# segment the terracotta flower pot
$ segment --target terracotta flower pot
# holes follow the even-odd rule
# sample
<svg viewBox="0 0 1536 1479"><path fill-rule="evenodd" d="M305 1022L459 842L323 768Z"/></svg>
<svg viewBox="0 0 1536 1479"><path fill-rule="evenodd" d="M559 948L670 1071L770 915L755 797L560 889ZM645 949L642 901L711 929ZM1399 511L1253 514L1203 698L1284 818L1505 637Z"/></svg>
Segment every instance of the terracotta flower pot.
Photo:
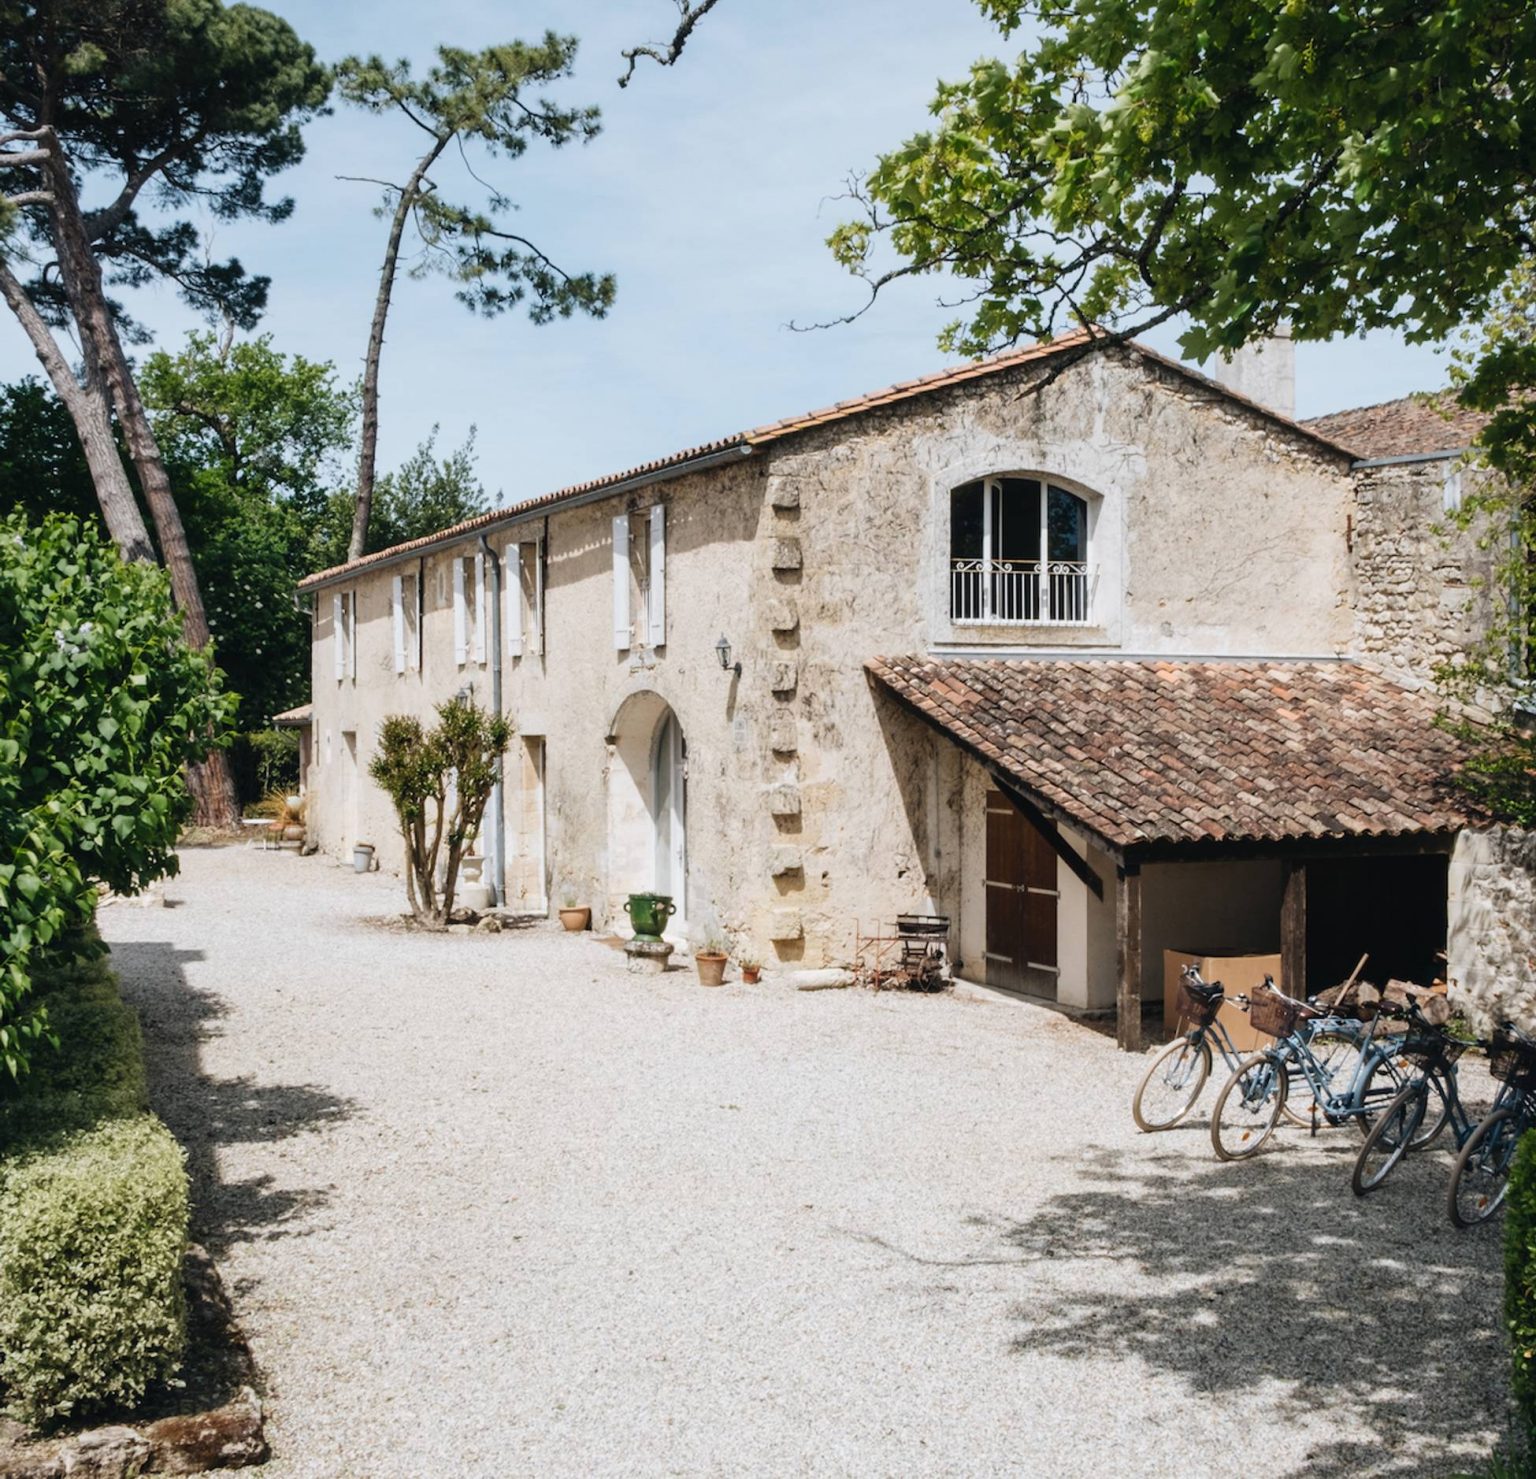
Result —
<svg viewBox="0 0 1536 1479"><path fill-rule="evenodd" d="M586 930L590 926L591 911L590 907L563 907L558 910L560 921L567 932L578 932Z"/></svg>
<svg viewBox="0 0 1536 1479"><path fill-rule="evenodd" d="M695 957L700 984L707 986L719 986L723 984L728 957L722 953L698 952Z"/></svg>
<svg viewBox="0 0 1536 1479"><path fill-rule="evenodd" d="M759 981L761 968L757 965L742 965L741 970L742 981L746 984L755 984Z"/></svg>

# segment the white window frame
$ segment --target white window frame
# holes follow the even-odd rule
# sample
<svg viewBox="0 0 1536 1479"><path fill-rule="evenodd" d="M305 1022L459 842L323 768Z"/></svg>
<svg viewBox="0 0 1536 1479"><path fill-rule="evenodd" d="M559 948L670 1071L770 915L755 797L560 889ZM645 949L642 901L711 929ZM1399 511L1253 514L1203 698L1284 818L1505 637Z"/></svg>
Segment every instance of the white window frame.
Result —
<svg viewBox="0 0 1536 1479"><path fill-rule="evenodd" d="M514 657L543 655L544 611L544 541L540 539L509 543L503 556L508 655Z"/></svg>
<svg viewBox="0 0 1536 1479"><path fill-rule="evenodd" d="M1093 565L1092 502L1087 496L1044 473L997 473L964 480L950 487L947 503L949 518L953 518L954 496L962 487L979 482L982 486L982 534L978 588L982 613L974 615L957 613L952 524L945 542L945 561L951 577L946 581L949 619L955 625L1090 626L1095 624L1097 574ZM1019 617L997 611L994 575L1005 574L996 567L1014 565L994 553L993 504L1002 499L1002 484L1006 481L1036 482L1040 486L1039 513L1039 554L1035 578L1039 585L1039 616ZM1055 487L1084 505L1082 560L1069 562L1052 562L1049 557L1050 523L1050 490ZM1086 614L1080 618L1055 615L1056 598L1050 568L1053 563L1081 565L1082 574L1067 578L1081 581L1081 591L1068 599L1080 603Z"/></svg>
<svg viewBox="0 0 1536 1479"><path fill-rule="evenodd" d="M628 651L632 642L632 608L629 546L630 536L630 513L626 510L612 518L612 610L614 645L618 652Z"/></svg>

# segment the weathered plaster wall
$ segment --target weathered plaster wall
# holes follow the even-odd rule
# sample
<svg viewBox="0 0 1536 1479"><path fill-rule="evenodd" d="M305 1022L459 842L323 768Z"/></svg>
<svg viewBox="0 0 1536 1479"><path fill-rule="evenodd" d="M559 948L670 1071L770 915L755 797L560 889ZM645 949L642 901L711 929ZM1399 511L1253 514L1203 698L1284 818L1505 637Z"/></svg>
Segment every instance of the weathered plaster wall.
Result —
<svg viewBox="0 0 1536 1479"><path fill-rule="evenodd" d="M914 909L958 914L968 962L980 927L969 848L985 825L974 773L949 744L872 692L861 666L867 657L958 643L1006 652L1080 644L1139 652L1333 653L1347 645L1346 465L1308 442L1138 359L1105 357L1070 370L1039 396L1013 377L977 382L803 433L742 461L496 531L492 547L544 535L548 545L544 651L505 659L505 699L520 737L544 737L549 891L592 904L599 923L619 923L623 894L646 885L644 848L614 833L615 765L635 766L622 727L657 705L625 701L653 692L677 714L687 741L689 924L721 929L770 962L846 958L854 928ZM384 866L398 865L388 804L364 774L381 719L394 710L422 712L471 681L482 701L490 694L490 667L453 662L450 556L428 558L422 673L394 674L389 566L359 578L358 679L335 680L330 663L330 588L316 593L314 823L322 847L342 857L358 835L380 844ZM1099 627L954 629L946 608L949 488L982 472L1042 472L1091 494L1102 609ZM616 652L612 633L612 516L660 500L667 506L667 631L656 650ZM1100 904L1064 869L1063 928L1078 1005L1101 1006L1113 1000L1113 904ZM744 666L739 679L720 670L713 645L723 633ZM507 797L508 822L537 811ZM342 736L356 736L355 771Z"/></svg>
<svg viewBox="0 0 1536 1479"><path fill-rule="evenodd" d="M1392 671L1429 682L1436 664L1467 648L1487 626L1491 609L1488 581L1494 563L1484 524L1459 532L1446 515L1482 475L1453 461L1440 460L1362 469L1356 476L1353 518L1354 650Z"/></svg>
<svg viewBox="0 0 1536 1479"><path fill-rule="evenodd" d="M1449 869L1448 971L1481 1031L1498 1021L1509 1017L1528 1029L1536 1031L1536 832L1498 828L1461 833Z"/></svg>

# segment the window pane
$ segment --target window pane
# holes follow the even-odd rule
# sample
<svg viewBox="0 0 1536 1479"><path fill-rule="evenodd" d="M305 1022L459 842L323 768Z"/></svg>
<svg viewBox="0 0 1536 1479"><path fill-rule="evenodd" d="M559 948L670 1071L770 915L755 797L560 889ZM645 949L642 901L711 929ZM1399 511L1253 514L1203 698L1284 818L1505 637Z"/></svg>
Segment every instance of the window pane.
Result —
<svg viewBox="0 0 1536 1479"><path fill-rule="evenodd" d="M975 482L953 489L951 496L951 559L980 559L983 554L983 483Z"/></svg>
<svg viewBox="0 0 1536 1479"><path fill-rule="evenodd" d="M1041 485L1035 479L1001 479L994 515L994 557L1004 561L1037 561L1040 557L1040 507Z"/></svg>
<svg viewBox="0 0 1536 1479"><path fill-rule="evenodd" d="M1048 496L1048 560L1084 563L1087 553L1086 519L1087 509L1085 501L1059 487L1050 486Z"/></svg>

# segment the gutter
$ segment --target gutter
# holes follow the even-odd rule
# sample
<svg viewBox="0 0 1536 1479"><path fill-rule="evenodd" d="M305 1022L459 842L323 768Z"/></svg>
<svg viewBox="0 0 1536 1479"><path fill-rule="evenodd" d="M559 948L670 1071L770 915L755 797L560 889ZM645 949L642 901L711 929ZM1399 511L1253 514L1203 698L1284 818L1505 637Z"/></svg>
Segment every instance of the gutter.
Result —
<svg viewBox="0 0 1536 1479"><path fill-rule="evenodd" d="M1465 455L1472 448L1464 448L1428 453L1417 453L1356 460L1351 464L1351 471L1357 471L1378 468L1457 459Z"/></svg>
<svg viewBox="0 0 1536 1479"><path fill-rule="evenodd" d="M369 563L345 567L323 577L308 577L296 587L303 594L339 583L349 582L405 561L418 559L492 532L548 517L550 513L597 502L751 456L756 447L744 438L728 447L659 468L625 477L573 495L538 498L487 518L483 525L446 531L423 542L400 547L396 552L382 552L379 558L367 557Z"/></svg>
<svg viewBox="0 0 1536 1479"><path fill-rule="evenodd" d="M488 542L484 532L478 536L479 549L491 568L492 578L490 637L494 652L491 671L493 713L499 717L503 711L503 690L502 591L503 573L502 562ZM489 802L492 822L491 888L494 906L505 907L504 867L505 851L504 756L498 755L495 762L495 777Z"/></svg>

